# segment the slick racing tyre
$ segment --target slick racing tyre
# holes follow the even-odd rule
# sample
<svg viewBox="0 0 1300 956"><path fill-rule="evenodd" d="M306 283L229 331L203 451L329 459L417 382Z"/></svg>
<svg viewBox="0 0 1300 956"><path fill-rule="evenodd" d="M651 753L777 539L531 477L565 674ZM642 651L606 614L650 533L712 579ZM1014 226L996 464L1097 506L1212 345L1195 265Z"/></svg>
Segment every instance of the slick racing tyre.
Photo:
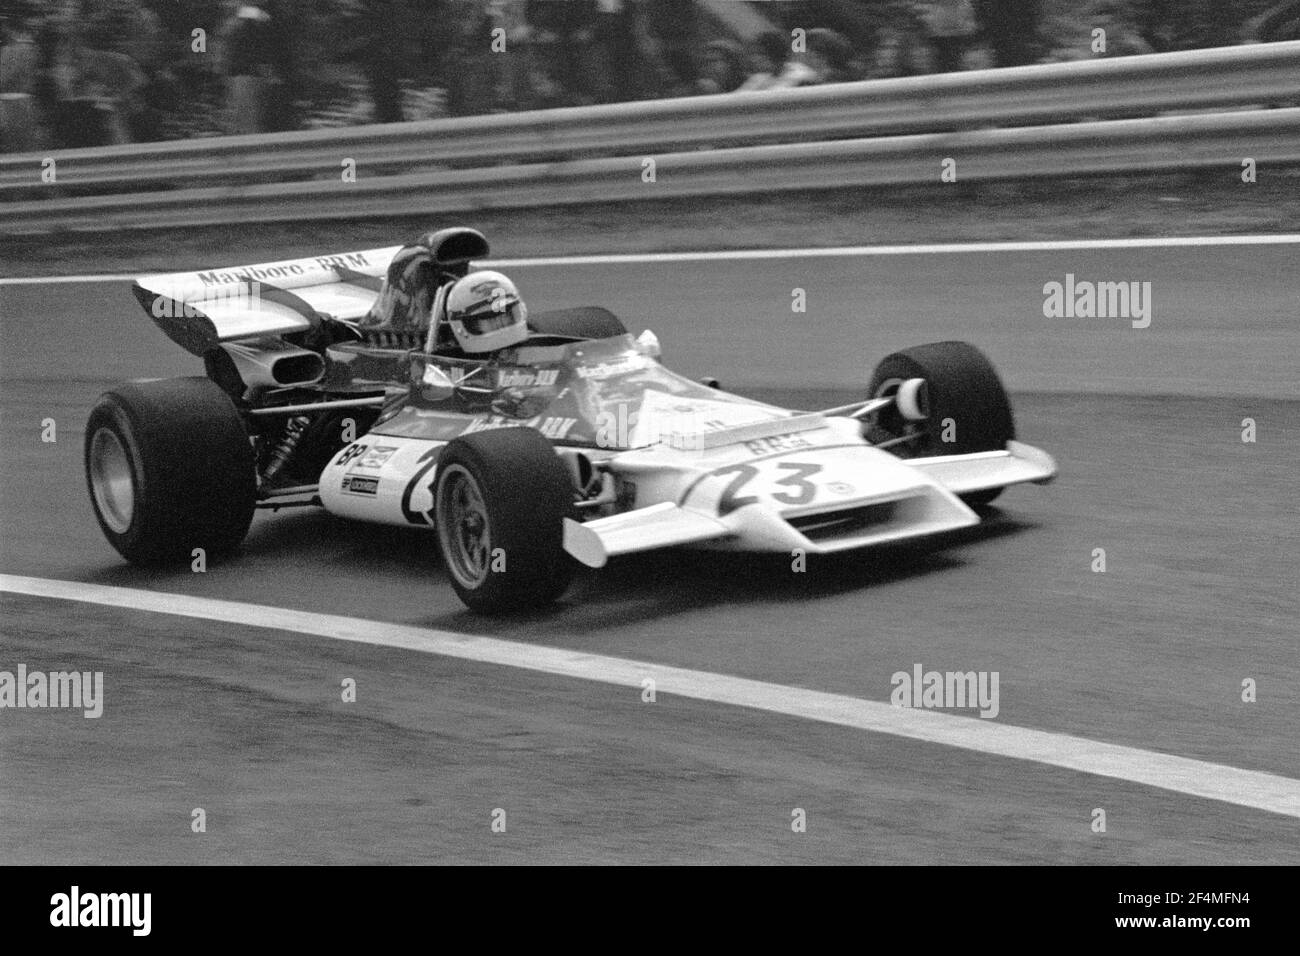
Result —
<svg viewBox="0 0 1300 956"><path fill-rule="evenodd" d="M869 387L870 397L898 397L897 404L878 413L875 426L884 433L881 438L912 436L890 448L902 458L965 454L1002 449L1016 436L1010 403L1001 381L989 360L977 349L967 343L952 341L915 346L889 355L875 368ZM995 499L1002 489L992 489L962 496L969 505L985 504ZM908 383L919 378L926 383L920 393Z"/></svg>
<svg viewBox="0 0 1300 956"><path fill-rule="evenodd" d="M120 385L103 395L89 417L85 436L84 461L91 502L102 531L112 546L131 563L153 565L193 560L196 547L210 560L228 554L241 543L250 525L255 506L256 480L253 452L243 420L228 396L207 378L178 378Z"/></svg>
<svg viewBox="0 0 1300 956"><path fill-rule="evenodd" d="M546 605L557 599L570 584L576 565L562 548L563 521L573 510L574 492L569 472L550 444L539 432L530 428L502 428L456 437L439 455L434 491L434 516L440 553L454 590L470 609L485 613L501 613Z"/></svg>
<svg viewBox="0 0 1300 956"><path fill-rule="evenodd" d="M626 334L627 330L621 321L610 311L599 307L581 307L539 313L528 318L528 326L537 334L570 337L581 339L602 339Z"/></svg>

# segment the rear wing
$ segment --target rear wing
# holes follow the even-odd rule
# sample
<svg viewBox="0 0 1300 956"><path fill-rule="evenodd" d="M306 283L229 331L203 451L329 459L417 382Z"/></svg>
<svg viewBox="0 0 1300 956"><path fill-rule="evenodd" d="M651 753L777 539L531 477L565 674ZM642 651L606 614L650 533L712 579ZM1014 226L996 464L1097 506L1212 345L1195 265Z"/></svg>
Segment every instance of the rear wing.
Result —
<svg viewBox="0 0 1300 956"><path fill-rule="evenodd" d="M138 278L132 290L144 308L169 337L191 353L202 356L218 344L277 336L317 329L326 319L354 322L366 315L380 293L387 270L398 252L408 248L413 258L433 266L439 282L465 274L472 262L489 256L488 242L480 232L463 227L450 227L422 235L409 245L195 272L152 275Z"/></svg>
<svg viewBox="0 0 1300 956"><path fill-rule="evenodd" d="M198 357L221 343L277 336L310 330L326 318L354 321L364 316L378 295L387 266L400 247L393 247L195 272L141 276L134 283L133 292L144 309L172 340Z"/></svg>

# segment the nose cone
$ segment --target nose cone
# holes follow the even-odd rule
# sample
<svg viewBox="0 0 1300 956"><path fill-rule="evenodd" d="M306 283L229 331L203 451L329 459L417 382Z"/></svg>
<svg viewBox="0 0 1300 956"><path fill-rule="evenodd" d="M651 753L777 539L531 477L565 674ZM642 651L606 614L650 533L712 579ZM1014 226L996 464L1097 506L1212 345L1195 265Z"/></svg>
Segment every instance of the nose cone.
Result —
<svg viewBox="0 0 1300 956"><path fill-rule="evenodd" d="M768 550L799 548L814 552L832 551L929 535L975 524L979 516L926 474L887 453L863 444L844 447L815 447L715 469L690 492L685 503L702 510L711 509L732 531L736 546Z"/></svg>
<svg viewBox="0 0 1300 956"><path fill-rule="evenodd" d="M683 503L699 508L712 507L721 517L748 505L762 504L786 515L833 508L846 503L893 498L934 486L934 482L917 470L909 467L893 456L861 443L844 447L812 447L791 450L776 456L756 456L752 461L741 461L714 469L689 491Z"/></svg>

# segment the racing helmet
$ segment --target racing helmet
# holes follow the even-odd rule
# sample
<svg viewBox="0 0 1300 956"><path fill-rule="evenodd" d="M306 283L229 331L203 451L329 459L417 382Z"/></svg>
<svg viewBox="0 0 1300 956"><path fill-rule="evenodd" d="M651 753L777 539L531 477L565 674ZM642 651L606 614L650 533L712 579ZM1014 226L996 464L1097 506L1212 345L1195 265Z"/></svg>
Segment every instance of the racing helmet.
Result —
<svg viewBox="0 0 1300 956"><path fill-rule="evenodd" d="M445 303L445 320L461 350L467 353L483 353L515 345L528 337L527 309L513 282L503 274L490 270L480 270L468 274L454 282L447 291Z"/></svg>

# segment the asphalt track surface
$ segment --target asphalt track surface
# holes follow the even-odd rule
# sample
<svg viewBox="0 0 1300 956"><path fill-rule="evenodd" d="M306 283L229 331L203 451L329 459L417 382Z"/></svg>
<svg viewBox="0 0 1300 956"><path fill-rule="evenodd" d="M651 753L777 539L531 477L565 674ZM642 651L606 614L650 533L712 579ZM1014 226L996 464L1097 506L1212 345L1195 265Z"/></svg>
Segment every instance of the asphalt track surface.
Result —
<svg viewBox="0 0 1300 956"><path fill-rule="evenodd" d="M676 552L628 557L583 576L555 610L503 622L473 617L455 600L426 534L360 526L311 512L260 515L240 557L200 574L143 572L123 565L97 532L79 463L84 419L98 392L117 379L195 373L197 365L152 326L121 283L0 287L0 572L342 615L667 665L886 702L898 670L998 670L1001 723L1299 779L1295 473L1300 456L1295 247L1258 246L513 267L532 308L598 301L660 334L668 364L762 397L809 408L851 399L875 360L896 346L961 337L987 350L1012 387L1020 434L1058 457L1057 483L1009 490L978 529L931 544L821 562L796 575L786 559ZM1 593L0 668L104 670L106 711L95 721L74 712L0 711L0 862L461 862L1300 863L1300 819L1098 775L668 694L646 704L636 689L269 628ZM1152 281L1156 305L1151 329L1133 329L1125 319L1044 319L1042 286L1071 272L1081 279ZM807 290L808 313L790 313L792 288ZM340 680L357 680L357 703L340 701ZM207 833L190 832L192 808L206 809ZM791 832L793 808L807 811L807 833ZM1244 417L1257 421L1257 442L1240 441ZM57 422L57 443L39 441L45 418ZM1244 679L1258 682L1258 702L1241 702ZM1107 572L1091 571L1094 548L1106 549ZM1106 809L1107 832L1092 832L1093 809ZM490 829L495 808L507 810L506 833Z"/></svg>

